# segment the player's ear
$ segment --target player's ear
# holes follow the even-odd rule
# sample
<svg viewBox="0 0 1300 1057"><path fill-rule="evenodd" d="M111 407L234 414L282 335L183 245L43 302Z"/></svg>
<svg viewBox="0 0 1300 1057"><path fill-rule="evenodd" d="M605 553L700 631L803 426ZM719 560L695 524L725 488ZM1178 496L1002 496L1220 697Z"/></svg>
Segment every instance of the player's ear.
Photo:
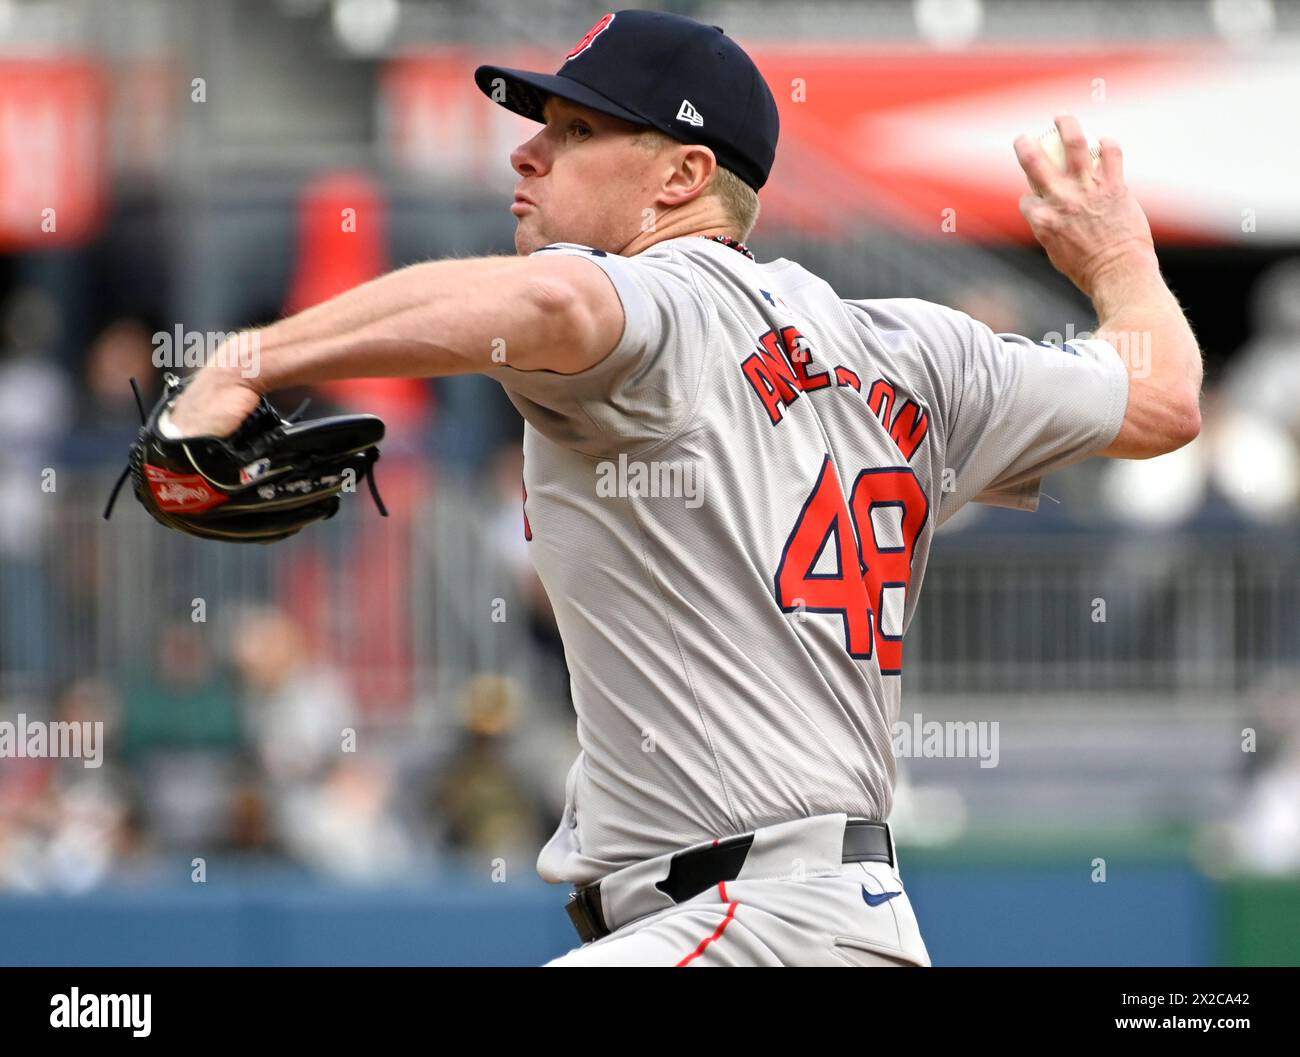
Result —
<svg viewBox="0 0 1300 1057"><path fill-rule="evenodd" d="M717 170L717 162L713 152L708 146L683 144L675 147L669 155L670 164L660 194L660 203L669 207L681 205L695 199L705 192L711 183Z"/></svg>

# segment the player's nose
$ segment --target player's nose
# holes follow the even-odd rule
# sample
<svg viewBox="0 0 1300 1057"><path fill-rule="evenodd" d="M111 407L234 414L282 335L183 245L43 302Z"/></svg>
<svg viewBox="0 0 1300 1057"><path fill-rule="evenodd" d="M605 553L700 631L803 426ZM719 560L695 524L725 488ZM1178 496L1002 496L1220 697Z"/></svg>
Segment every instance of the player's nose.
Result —
<svg viewBox="0 0 1300 1057"><path fill-rule="evenodd" d="M512 167L520 176L542 176L549 168L549 160L547 156L543 137L544 127L541 132L518 146L511 152L510 159Z"/></svg>

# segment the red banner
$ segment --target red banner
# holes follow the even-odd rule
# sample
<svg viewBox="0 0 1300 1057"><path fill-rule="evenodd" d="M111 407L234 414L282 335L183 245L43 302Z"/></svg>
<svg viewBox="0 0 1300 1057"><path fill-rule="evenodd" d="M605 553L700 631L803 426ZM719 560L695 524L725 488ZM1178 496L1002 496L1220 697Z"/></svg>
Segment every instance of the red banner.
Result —
<svg viewBox="0 0 1300 1057"><path fill-rule="evenodd" d="M79 243L91 237L99 227L107 208L109 175L107 157L108 93L106 80L94 60L65 59L0 59L0 250L9 251Z"/></svg>
<svg viewBox="0 0 1300 1057"><path fill-rule="evenodd" d="M1163 242L1293 242L1300 239L1300 198L1294 193L1294 174L1300 166L1300 141L1276 123L1300 105L1300 50L1280 46L1244 52L1211 43L1097 48L988 46L955 51L830 45L756 46L749 49L770 83L781 113L782 134L772 178L762 193L764 220L830 235L857 221L883 222L921 234L989 241L1030 239L1017 205L1027 186L1011 146L1016 134L1046 132L1058 112L1074 113L1090 137L1113 136L1124 148L1126 176ZM434 49L392 63L382 84L389 146L400 166L444 183L499 191L507 198L513 179L507 156L536 126L491 103L476 88L471 74L480 61L554 72L563 62L563 46L544 51Z"/></svg>

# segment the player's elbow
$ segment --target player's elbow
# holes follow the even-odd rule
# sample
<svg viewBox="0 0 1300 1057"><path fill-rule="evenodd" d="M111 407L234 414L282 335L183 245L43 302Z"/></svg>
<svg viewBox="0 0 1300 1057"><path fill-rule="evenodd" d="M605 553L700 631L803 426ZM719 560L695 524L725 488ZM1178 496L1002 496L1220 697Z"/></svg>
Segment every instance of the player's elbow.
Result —
<svg viewBox="0 0 1300 1057"><path fill-rule="evenodd" d="M1200 434L1201 422L1198 392L1190 387L1186 392L1172 392L1167 390L1135 389L1131 391L1129 405L1119 433L1111 445L1099 454L1114 458L1144 460L1171 453L1191 443Z"/></svg>
<svg viewBox="0 0 1300 1057"><path fill-rule="evenodd" d="M1199 436L1201 429L1201 413L1198 393L1190 391L1173 411L1171 416L1170 443L1169 451L1177 450L1192 442Z"/></svg>
<svg viewBox="0 0 1300 1057"><path fill-rule="evenodd" d="M1201 419L1198 393L1189 389L1180 393L1166 393L1158 412L1145 417L1147 421L1133 450L1127 457L1143 459L1152 458L1171 453L1189 444L1200 435Z"/></svg>
<svg viewBox="0 0 1300 1057"><path fill-rule="evenodd" d="M1159 425L1152 438L1152 456L1167 454L1186 446L1199 436L1201 425L1199 394L1194 388L1188 386L1166 394L1166 402L1159 419Z"/></svg>

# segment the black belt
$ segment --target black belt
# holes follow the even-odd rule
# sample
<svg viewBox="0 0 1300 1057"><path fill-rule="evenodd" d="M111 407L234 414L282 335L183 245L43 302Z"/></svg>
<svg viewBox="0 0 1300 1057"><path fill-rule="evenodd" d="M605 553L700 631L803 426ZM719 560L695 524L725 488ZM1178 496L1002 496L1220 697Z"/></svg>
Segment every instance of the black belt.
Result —
<svg viewBox="0 0 1300 1057"><path fill-rule="evenodd" d="M720 840L716 845L679 852L673 856L667 876L655 886L677 903L684 902L722 882L734 880L740 873L754 839L753 832ZM870 861L895 866L888 824L882 822L860 819L848 819L844 833L842 861L848 863ZM600 881L576 889L571 895L566 910L583 943L607 936L612 930L605 924L600 894Z"/></svg>

